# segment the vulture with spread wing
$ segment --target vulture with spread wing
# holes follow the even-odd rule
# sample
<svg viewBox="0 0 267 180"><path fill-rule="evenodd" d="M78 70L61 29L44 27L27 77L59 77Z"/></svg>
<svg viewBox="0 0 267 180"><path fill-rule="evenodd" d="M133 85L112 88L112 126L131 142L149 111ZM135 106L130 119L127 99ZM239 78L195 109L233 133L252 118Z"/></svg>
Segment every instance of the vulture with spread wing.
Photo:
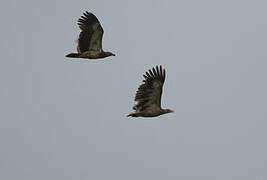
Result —
<svg viewBox="0 0 267 180"><path fill-rule="evenodd" d="M168 113L173 112L172 110L168 109L162 109L161 106L161 101L162 91L166 73L165 74L165 69L162 69L162 66L158 67L157 65L155 69L153 66L152 70L150 70L143 75L145 79L144 79L142 84L139 87L136 93L135 100L138 103L132 108L136 111L134 113L130 113L127 117L155 117L164 114Z"/></svg>
<svg viewBox="0 0 267 180"><path fill-rule="evenodd" d="M65 56L67 57L74 58L78 58L95 59L104 58L110 56L116 56L112 53L103 51L102 46L102 39L104 31L100 23L95 15L91 13L86 11L78 20L78 25L81 31L79 35L77 49L78 53L71 53Z"/></svg>

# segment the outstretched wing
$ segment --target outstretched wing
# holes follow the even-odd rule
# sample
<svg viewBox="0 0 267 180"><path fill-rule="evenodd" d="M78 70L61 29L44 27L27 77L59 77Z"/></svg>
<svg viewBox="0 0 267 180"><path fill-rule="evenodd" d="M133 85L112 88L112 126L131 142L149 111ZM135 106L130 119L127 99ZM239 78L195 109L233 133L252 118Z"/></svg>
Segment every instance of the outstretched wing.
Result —
<svg viewBox="0 0 267 180"><path fill-rule="evenodd" d="M143 75L145 79L144 79L142 84L139 87L136 93L135 100L138 103L132 108L138 112L146 110L157 110L161 109L161 103L162 89L165 79L165 69L162 69L162 66L158 67L157 65L155 69L153 66L152 70L147 71L144 75Z"/></svg>
<svg viewBox="0 0 267 180"><path fill-rule="evenodd" d="M102 51L102 40L103 34L104 32L102 27L96 16L91 13L86 11L78 20L78 25L81 30L78 41L78 45L77 50L80 54L81 53L89 50Z"/></svg>

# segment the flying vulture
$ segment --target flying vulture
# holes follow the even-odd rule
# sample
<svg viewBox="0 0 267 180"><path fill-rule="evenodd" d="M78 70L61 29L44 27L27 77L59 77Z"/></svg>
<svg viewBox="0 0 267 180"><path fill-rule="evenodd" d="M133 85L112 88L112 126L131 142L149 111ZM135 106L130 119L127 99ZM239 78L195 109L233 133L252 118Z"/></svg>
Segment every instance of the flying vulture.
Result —
<svg viewBox="0 0 267 180"><path fill-rule="evenodd" d="M158 67L157 65L154 69L154 67L146 72L143 76L144 78L143 82L139 87L136 93L135 99L136 103L133 108L135 111L134 113L130 113L127 117L155 117L164 114L168 113L173 112L172 110L168 109L162 109L161 106L161 102L162 90L165 79L165 69L162 69L162 66Z"/></svg>
<svg viewBox="0 0 267 180"><path fill-rule="evenodd" d="M79 35L77 49L78 53L71 53L65 56L67 57L74 58L78 58L95 59L104 58L110 56L115 56L115 54L108 52L103 51L102 46L102 39L104 31L100 23L95 15L91 13L86 11L78 20L78 25L81 31Z"/></svg>

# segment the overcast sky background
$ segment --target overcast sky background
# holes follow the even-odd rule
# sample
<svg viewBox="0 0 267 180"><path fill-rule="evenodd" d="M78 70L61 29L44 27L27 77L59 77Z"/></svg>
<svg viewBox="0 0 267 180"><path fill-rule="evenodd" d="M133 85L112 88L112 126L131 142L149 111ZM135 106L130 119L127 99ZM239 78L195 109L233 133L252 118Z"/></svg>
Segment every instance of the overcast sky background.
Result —
<svg viewBox="0 0 267 180"><path fill-rule="evenodd" d="M0 85L0 180L9 180L168 180L267 180L267 107L267 49L267 1L259 0L250 1L246 0L182 0L178 1L148 0L93 0L81 1L28 0L22 1L5 0L0 3L1 37ZM176 112L149 119L141 118L137 119L125 118L132 109L135 93L142 80L142 75L146 70L160 63L166 68L167 73L162 100L162 107L172 109ZM76 51L76 40L80 31L75 23L85 10L93 12L99 19L105 31L103 39L103 48L118 55L97 61L92 61L64 58L66 54Z"/></svg>

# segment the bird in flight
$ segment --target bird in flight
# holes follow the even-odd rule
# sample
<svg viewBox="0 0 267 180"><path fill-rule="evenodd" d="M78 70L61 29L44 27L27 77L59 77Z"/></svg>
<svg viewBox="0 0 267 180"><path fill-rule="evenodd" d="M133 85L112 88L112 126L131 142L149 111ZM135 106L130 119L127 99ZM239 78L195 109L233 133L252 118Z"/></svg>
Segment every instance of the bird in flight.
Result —
<svg viewBox="0 0 267 180"><path fill-rule="evenodd" d="M154 69L154 67L146 72L143 76L144 78L143 82L139 87L136 93L135 99L136 103L133 108L135 112L128 114L127 117L154 117L159 116L163 114L175 112L169 109L162 109L161 106L161 102L162 90L166 75L165 70L166 69L162 69L162 66L158 67L157 65Z"/></svg>
<svg viewBox="0 0 267 180"><path fill-rule="evenodd" d="M91 13L86 11L78 20L78 25L81 31L79 35L77 49L78 53L71 53L67 55L65 56L67 57L72 58L76 58L95 59L104 58L110 56L114 56L116 55L111 52L107 52L103 51L102 46L102 39L104 31L100 23L95 15Z"/></svg>

